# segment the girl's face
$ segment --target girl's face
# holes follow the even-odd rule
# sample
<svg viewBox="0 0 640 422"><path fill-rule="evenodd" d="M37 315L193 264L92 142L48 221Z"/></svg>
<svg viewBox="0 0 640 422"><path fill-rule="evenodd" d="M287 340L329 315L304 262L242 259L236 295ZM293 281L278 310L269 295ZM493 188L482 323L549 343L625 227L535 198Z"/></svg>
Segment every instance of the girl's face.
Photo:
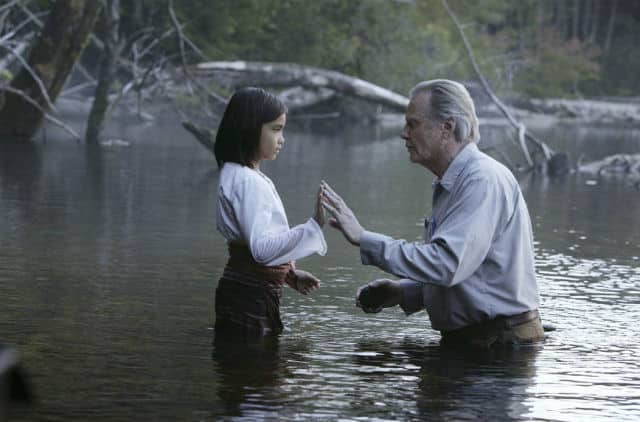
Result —
<svg viewBox="0 0 640 422"><path fill-rule="evenodd" d="M284 139L283 132L286 122L286 114L283 113L273 121L265 123L262 126L259 147L258 158L258 162L264 159L268 160L272 160L276 158L278 153L284 144Z"/></svg>

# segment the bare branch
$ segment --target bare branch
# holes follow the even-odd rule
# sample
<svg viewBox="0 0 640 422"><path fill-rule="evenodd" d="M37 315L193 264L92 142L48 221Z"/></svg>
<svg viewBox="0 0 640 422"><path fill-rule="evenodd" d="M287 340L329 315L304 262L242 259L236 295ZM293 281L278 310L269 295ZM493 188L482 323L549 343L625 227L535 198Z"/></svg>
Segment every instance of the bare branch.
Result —
<svg viewBox="0 0 640 422"><path fill-rule="evenodd" d="M55 107L52 103L47 90L42 81L36 74L34 71L19 53L10 47L6 45L0 44L0 48L1 47L11 52L22 65L25 70L27 71L37 84L44 99L50 109L55 111Z"/></svg>
<svg viewBox="0 0 640 422"><path fill-rule="evenodd" d="M27 22L31 20L41 29L44 25L43 21L36 15L28 9L26 5L21 4L19 5L22 10L29 18ZM97 83L96 81L86 69L86 68L79 63L76 63L76 66L80 72L86 79L92 83ZM101 50L103 47L103 43L92 33L90 36L92 40Z"/></svg>
<svg viewBox="0 0 640 422"><path fill-rule="evenodd" d="M14 0L9 3L0 7L0 12L3 12L6 8L7 10L11 8L15 5L21 2L23 0Z"/></svg>
<svg viewBox="0 0 640 422"><path fill-rule="evenodd" d="M31 19L28 18L22 22L14 26L11 31L7 33L2 37L0 39L0 43L4 42L10 39L19 32L19 30L31 22Z"/></svg>
<svg viewBox="0 0 640 422"><path fill-rule="evenodd" d="M76 92L88 87L97 85L96 84L96 82L92 82L91 81L87 82L81 83L69 88L65 89L60 95L61 97L68 96Z"/></svg>
<svg viewBox="0 0 640 422"><path fill-rule="evenodd" d="M173 7L173 0L169 0L169 12L171 20L175 28L178 35L178 43L180 51L181 63L184 72L187 77L187 82L188 82L193 78L191 78L187 69L186 62L184 43L183 35L181 26L175 14Z"/></svg>
<svg viewBox="0 0 640 422"><path fill-rule="evenodd" d="M194 78L191 75L188 69L184 49L184 40L187 39L182 31L182 29L173 9L173 0L169 0L169 13L179 38L179 43L181 58L182 69L188 81L191 81L201 89L207 93L208 97L219 103L225 103L226 101L223 97L214 92L211 91L206 87ZM202 53L198 50L196 51L202 55ZM189 44L192 45L191 41Z"/></svg>
<svg viewBox="0 0 640 422"><path fill-rule="evenodd" d="M13 56L9 55L8 54L6 58L5 56L1 61L0 59L0 71L7 68L12 62L11 57ZM15 50L18 54L22 54L27 48L29 44L26 40L23 42L19 43L15 49Z"/></svg>
<svg viewBox="0 0 640 422"><path fill-rule="evenodd" d="M448 14L454 23L461 37L473 68L485 91L513 126L518 129L520 144L528 164L531 166L534 164L524 140L526 138L538 146L542 151L546 159L549 159L553 152L546 144L533 136L527 133L524 125L516 120L511 114L507 108L493 92L484 76L480 70L469 42L457 17L448 4L447 0L441 0L442 3Z"/></svg>
<svg viewBox="0 0 640 422"><path fill-rule="evenodd" d="M49 114L34 100L21 90L15 89L9 86L0 86L0 91L4 91L12 93L20 97L43 113L43 116L46 120L68 132L76 140L81 140L80 136L74 130L64 123Z"/></svg>

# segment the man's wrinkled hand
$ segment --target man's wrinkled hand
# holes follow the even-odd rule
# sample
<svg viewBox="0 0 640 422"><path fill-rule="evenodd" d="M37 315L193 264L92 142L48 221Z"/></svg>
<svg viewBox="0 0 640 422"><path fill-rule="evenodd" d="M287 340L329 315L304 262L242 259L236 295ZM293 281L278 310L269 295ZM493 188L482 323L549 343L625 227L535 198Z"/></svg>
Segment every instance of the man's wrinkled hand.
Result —
<svg viewBox="0 0 640 422"><path fill-rule="evenodd" d="M359 246L362 234L365 230L360 224L353 212L346 204L342 198L324 181L321 182L322 198L322 206L331 217L328 223L333 227L341 231L348 241L354 245Z"/></svg>
<svg viewBox="0 0 640 422"><path fill-rule="evenodd" d="M325 214L326 214L324 209L322 205L322 199L324 195L324 187L321 185L318 190L316 197L316 200L313 218L321 228L324 226L326 218Z"/></svg>

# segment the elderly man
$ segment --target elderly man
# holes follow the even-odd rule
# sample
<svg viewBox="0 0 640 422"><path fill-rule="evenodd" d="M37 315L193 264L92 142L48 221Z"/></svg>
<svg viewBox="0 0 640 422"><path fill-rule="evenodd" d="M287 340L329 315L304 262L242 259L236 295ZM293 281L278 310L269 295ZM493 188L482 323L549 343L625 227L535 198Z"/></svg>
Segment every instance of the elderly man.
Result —
<svg viewBox="0 0 640 422"><path fill-rule="evenodd" d="M366 312L379 312L382 308L400 305L407 315L423 309L427 310L433 328L441 332L443 344L471 346L489 348L496 345L528 343L544 340L544 335L538 312L538 292L534 269L532 229L528 210L517 181L507 168L478 149L479 129L473 101L463 84L448 80L433 80L420 83L412 89L402 134L411 161L425 167L437 177L433 185L432 216L425 221L425 242L408 242L365 230L341 197L323 181L322 187L323 205L330 217L330 224L341 231L352 244L360 246L362 264L375 266L402 279L398 280L376 280L360 288L357 295L357 304Z"/></svg>

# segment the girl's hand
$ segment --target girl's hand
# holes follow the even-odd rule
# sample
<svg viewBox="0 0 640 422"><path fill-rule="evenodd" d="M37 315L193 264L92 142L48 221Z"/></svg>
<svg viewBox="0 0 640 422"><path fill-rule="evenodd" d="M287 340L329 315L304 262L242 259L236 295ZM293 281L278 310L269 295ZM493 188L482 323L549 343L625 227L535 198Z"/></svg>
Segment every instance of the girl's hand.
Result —
<svg viewBox="0 0 640 422"><path fill-rule="evenodd" d="M318 289L320 285L320 280L312 274L306 271L296 269L289 273L287 280L287 284L303 295L306 295L310 292Z"/></svg>

